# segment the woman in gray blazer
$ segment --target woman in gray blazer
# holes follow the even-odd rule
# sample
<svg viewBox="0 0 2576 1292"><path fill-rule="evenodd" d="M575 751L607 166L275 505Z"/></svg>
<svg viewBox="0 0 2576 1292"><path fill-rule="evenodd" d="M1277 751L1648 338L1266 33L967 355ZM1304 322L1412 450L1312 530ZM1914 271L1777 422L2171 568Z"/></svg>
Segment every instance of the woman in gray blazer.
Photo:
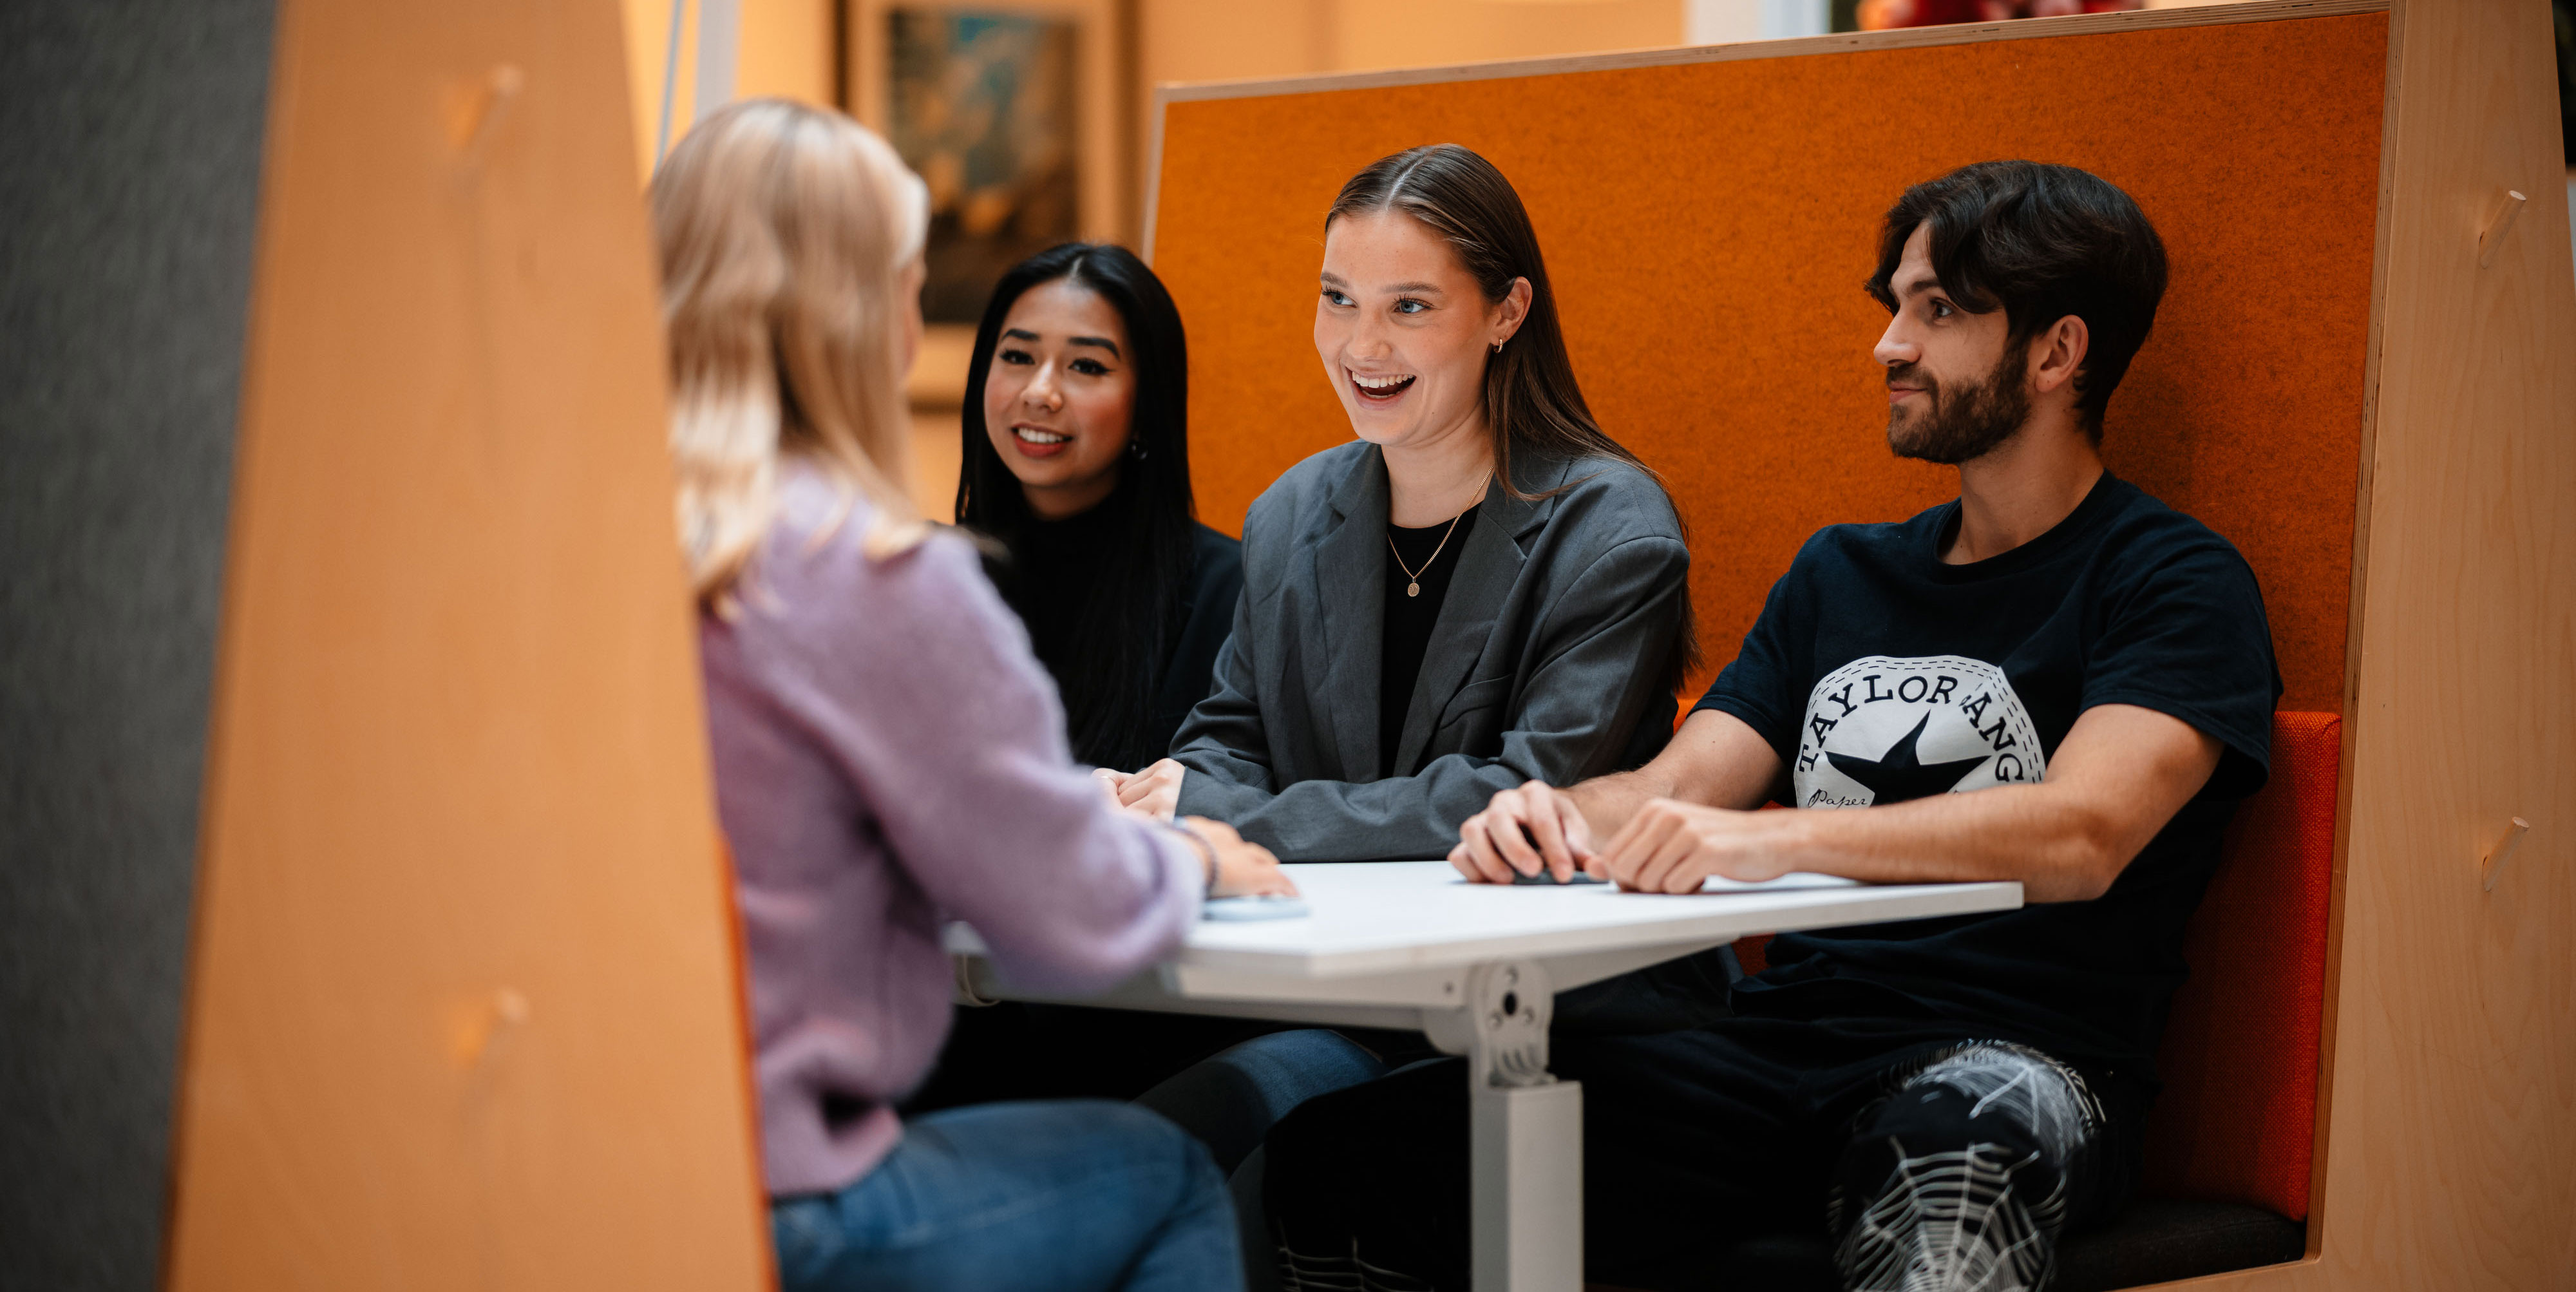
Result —
<svg viewBox="0 0 2576 1292"><path fill-rule="evenodd" d="M1676 683L1694 656L1683 527L1657 479L1594 423L1574 377L1536 238L1517 195L1496 168L1466 149L1443 144L1388 156L1350 179L1329 211L1314 328L1318 353L1358 438L1289 469L1250 509L1241 539L1245 586L1210 694L1179 729L1173 756L1118 782L1122 803L1217 818L1292 862L1442 857L1497 791L1537 778L1555 784L1644 762L1670 735ZM1261 1036L1187 1069L1138 1100L1195 1132L1233 1172L1251 1287L1273 1286L1254 1145L1296 1104L1418 1056L1413 1038L1369 1035L1366 1051L1333 1034L1309 1030ZM1559 999L1559 1025L1652 1031L1692 1022L1710 991L1699 979L1631 987L1631 976ZM1165 1052L1214 1040L1204 1026L1164 1023Z"/></svg>
<svg viewBox="0 0 2576 1292"><path fill-rule="evenodd" d="M1534 779L1559 784L1642 762L1669 736L1676 683L1694 656L1683 527L1657 478L1593 422L1572 372L1538 244L1516 192L1491 164L1463 147L1439 144L1386 157L1350 179L1329 211L1315 326L1316 347L1358 438L1294 466L1252 505L1242 534L1245 590L1209 696L1180 728L1172 756L1119 783L1122 802L1224 820L1289 861L1439 858L1457 842L1456 826L1502 790Z"/></svg>

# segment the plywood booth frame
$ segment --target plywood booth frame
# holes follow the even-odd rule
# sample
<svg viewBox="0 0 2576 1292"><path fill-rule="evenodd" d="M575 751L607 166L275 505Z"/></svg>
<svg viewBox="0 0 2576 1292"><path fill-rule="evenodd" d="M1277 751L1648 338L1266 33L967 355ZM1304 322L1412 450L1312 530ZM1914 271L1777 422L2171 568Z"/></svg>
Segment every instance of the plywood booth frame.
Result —
<svg viewBox="0 0 2576 1292"><path fill-rule="evenodd" d="M2389 781L2425 776L2432 755L2408 722L2425 703L2390 677L2399 665L2443 667L2501 644L2505 670L2529 683L2540 726L2517 733L2463 711L2447 749L2492 736L2536 757L2513 803L2576 817L2565 730L2576 723L2576 652L2568 644L2576 601L2546 563L2576 539L2576 526L2548 517L2551 504L2576 504L2576 421L2567 411L2576 373L2576 293L2568 292L2567 209L2554 172L2521 175L2542 152L2521 28L2547 24L2545 6L2504 0L2278 0L2268 2L1291 78L1156 86L1145 172L1144 252L1151 261L1161 214L1166 116L1175 105L1209 101L2372 14L2389 18L2341 689L2342 727L2305 1261L2208 1277L2193 1287L2416 1286L2478 1271L2493 1285L2576 1287L2576 1238L2547 1231L2497 1239L2510 1226L2445 1193L2463 1172L2491 1173L2475 1200L2528 1216L2576 1205L2576 1118L2567 1107L2576 1069L2548 1040L2568 1036L2565 1001L2536 1021L2542 1061L2520 1089L2459 1077L2454 1091L2522 1110L2519 1154L2503 1134L2464 1144L2387 1124L2408 1095L2377 1090L2337 1123L2337 1073L2371 1087L2372 1062L2435 1009L2385 954L2439 950L2440 935L2411 927L2413 889L2455 906L2503 812L2388 796ZM2544 984L2576 973L2570 950L2524 947L2518 940L2576 916L2563 826L2547 870L2525 850L2523 909L2467 907L2505 947L2506 981L2456 983L2468 997L2530 1003ZM2421 619L2443 590L2424 567L2458 572L2502 555L2513 567L2483 591L2517 599L2500 635L2466 621L2429 631ZM2498 186L2518 182L2532 206L2500 272L2476 264L2493 208L2464 169L2500 162ZM2356 847L2366 852L2375 907L2362 926L2348 928ZM2504 391L2508 416L2462 426L2486 400L2469 369ZM2361 973L2344 972L2357 929L2366 929ZM2362 1050L2339 1044L2356 1018L2366 1033ZM2393 389L2399 439L2382 442ZM2511 315L2501 336L2478 326L2489 315ZM2385 1017L2401 997L2428 1014ZM2428 465L2391 476L2388 456ZM2390 314L2392 292L2407 296L2402 315Z"/></svg>

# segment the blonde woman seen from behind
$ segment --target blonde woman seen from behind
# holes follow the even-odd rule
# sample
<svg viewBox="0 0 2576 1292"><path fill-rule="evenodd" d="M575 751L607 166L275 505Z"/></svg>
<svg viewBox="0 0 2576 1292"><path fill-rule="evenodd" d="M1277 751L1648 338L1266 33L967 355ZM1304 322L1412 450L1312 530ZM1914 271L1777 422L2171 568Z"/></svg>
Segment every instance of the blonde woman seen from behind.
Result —
<svg viewBox="0 0 2576 1292"><path fill-rule="evenodd" d="M950 975L938 928L950 916L972 922L1015 982L1069 992L1104 988L1172 950L1206 894L1291 891L1272 856L1211 821L1164 828L1117 809L1069 758L1057 696L963 539L931 532L904 500L902 381L917 344L926 205L922 186L883 141L839 113L757 100L712 115L675 149L651 188L674 384L671 434L681 544L697 599L719 813L732 848L747 939L764 1167L784 1288L1207 1289L1240 1283L1231 1208L1203 1147L1154 1114L1110 1103L1028 1103L961 1109L901 1122L893 1104L925 1075L947 1026Z"/></svg>

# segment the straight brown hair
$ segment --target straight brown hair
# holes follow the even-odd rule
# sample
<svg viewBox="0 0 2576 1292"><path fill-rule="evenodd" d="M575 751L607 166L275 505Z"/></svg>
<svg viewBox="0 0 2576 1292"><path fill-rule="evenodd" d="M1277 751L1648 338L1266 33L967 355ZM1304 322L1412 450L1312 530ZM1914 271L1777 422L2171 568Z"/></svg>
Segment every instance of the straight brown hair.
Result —
<svg viewBox="0 0 2576 1292"><path fill-rule="evenodd" d="M1600 428L1578 387L1535 230L1516 191L1503 174L1481 155L1455 143L1415 147L1380 159L1348 179L1326 214L1325 229L1341 218L1399 211L1443 237L1489 303L1501 302L1517 279L1527 279L1532 290L1527 315L1512 337L1487 359L1482 395L1497 480L1507 495L1522 500L1551 496L1578 481L1535 495L1520 491L1510 467L1515 450L1563 460L1599 455L1632 465L1670 493L1661 476ZM1683 624L1670 680L1673 687L1700 662L1695 618L1684 586Z"/></svg>
<svg viewBox="0 0 2576 1292"><path fill-rule="evenodd" d="M1558 313L1533 227L1515 189L1489 161L1457 144L1415 147L1373 162L1345 183L1325 217L1326 231L1338 219L1393 211L1405 214L1443 237L1489 303L1501 302L1517 279L1528 279L1532 296L1524 323L1487 363L1483 395L1498 480L1512 497L1522 498L1508 465L1515 448L1558 459L1602 455L1628 463L1660 481L1659 476L1599 428L1580 390L1563 339Z"/></svg>

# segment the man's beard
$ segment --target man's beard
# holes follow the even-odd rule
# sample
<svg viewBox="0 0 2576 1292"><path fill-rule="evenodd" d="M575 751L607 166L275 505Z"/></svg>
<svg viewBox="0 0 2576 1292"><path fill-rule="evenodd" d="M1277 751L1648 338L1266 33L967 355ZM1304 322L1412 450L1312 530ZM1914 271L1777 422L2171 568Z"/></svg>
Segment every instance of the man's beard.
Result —
<svg viewBox="0 0 2576 1292"><path fill-rule="evenodd" d="M2027 419L2031 405L2024 381L2024 360L2017 347L2007 346L2003 356L1983 381L1948 392L1913 364L1889 369L1889 382L1923 386L1931 406L1926 412L1911 418L1892 408L1887 430L1888 445L1897 456L1947 465L1963 463L1986 454L2016 433Z"/></svg>

